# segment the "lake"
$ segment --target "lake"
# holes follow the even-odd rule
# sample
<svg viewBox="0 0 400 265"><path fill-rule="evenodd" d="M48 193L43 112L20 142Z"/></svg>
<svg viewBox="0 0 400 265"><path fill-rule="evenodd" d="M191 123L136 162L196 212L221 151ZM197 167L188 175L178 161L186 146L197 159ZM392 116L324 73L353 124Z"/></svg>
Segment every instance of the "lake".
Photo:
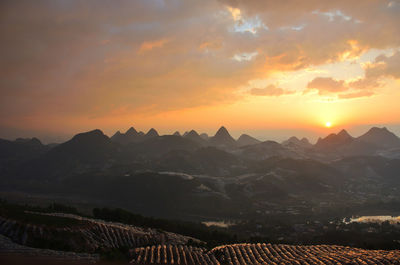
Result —
<svg viewBox="0 0 400 265"><path fill-rule="evenodd" d="M350 219L346 218L343 219L343 222L347 224L355 222L360 223L381 223L387 221L388 221L393 224L396 223L400 223L400 216L388 216L383 215L379 216L369 216L351 217Z"/></svg>
<svg viewBox="0 0 400 265"><path fill-rule="evenodd" d="M207 227L214 226L224 228L229 228L227 227L231 226L235 224L233 222L225 221L205 221L201 223L207 226Z"/></svg>

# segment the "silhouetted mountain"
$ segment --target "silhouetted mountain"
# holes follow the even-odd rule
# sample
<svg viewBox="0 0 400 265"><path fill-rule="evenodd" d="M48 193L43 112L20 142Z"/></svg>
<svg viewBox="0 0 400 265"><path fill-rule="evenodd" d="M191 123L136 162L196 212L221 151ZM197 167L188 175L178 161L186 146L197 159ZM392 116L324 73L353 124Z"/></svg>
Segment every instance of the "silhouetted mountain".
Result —
<svg viewBox="0 0 400 265"><path fill-rule="evenodd" d="M336 134L331 134L322 140L321 137L315 145L315 151L327 155L323 158L329 160L341 158L350 156L371 155L376 155L379 148L374 144L369 143L353 137L348 134L344 129L340 133Z"/></svg>
<svg viewBox="0 0 400 265"><path fill-rule="evenodd" d="M204 139L200 137L200 135L194 130L192 130L189 132L185 135L184 134L184 138L189 139L193 141L203 145L204 144L206 143Z"/></svg>
<svg viewBox="0 0 400 265"><path fill-rule="evenodd" d="M382 128L372 127L369 131L357 138L358 140L375 145L378 147L385 148L392 148L399 147L400 145L400 140L396 135L389 131L386 127Z"/></svg>
<svg viewBox="0 0 400 265"><path fill-rule="evenodd" d="M209 140L212 145L222 147L232 147L236 146L236 142L234 138L233 139L227 130L223 125L216 133L215 136L211 137Z"/></svg>
<svg viewBox="0 0 400 265"><path fill-rule="evenodd" d="M311 148L312 146L312 145L307 138L303 137L300 141L297 137L293 136L294 137L290 137L289 139L282 142L282 145L289 147L295 146L305 148Z"/></svg>
<svg viewBox="0 0 400 265"><path fill-rule="evenodd" d="M177 131L172 134L176 136L180 136L182 135L178 132L180 131Z"/></svg>
<svg viewBox="0 0 400 265"><path fill-rule="evenodd" d="M95 130L75 135L72 139L51 149L46 155L47 158L53 161L63 162L73 160L83 162L103 162L107 159L112 158L116 149L116 148L108 137L100 130L97 129Z"/></svg>
<svg viewBox="0 0 400 265"><path fill-rule="evenodd" d="M315 154L315 153L313 149L313 145L309 143L308 139L303 137L300 141L297 137L292 137L287 140L282 142L282 146L290 150L298 155L298 157L305 158L315 158L319 156ZM292 157L294 156L289 156Z"/></svg>
<svg viewBox="0 0 400 265"><path fill-rule="evenodd" d="M27 162L22 166L11 171L9 175L14 175L24 179L42 181L46 179L48 181L57 181L62 179L66 179L73 175L90 171L99 170L109 167L111 165L111 161L115 158L119 148L100 130L94 130L88 132L77 134L70 140L54 147L40 156Z"/></svg>
<svg viewBox="0 0 400 265"><path fill-rule="evenodd" d="M147 137L155 137L159 136L158 132L153 128L152 128L144 135Z"/></svg>
<svg viewBox="0 0 400 265"><path fill-rule="evenodd" d="M259 140L246 134L242 134L239 138L238 137L237 144L239 147L249 145L261 143Z"/></svg>
<svg viewBox="0 0 400 265"><path fill-rule="evenodd" d="M112 141L118 142L123 141L121 140L126 137L123 137L126 135L122 134L119 130L110 138Z"/></svg>
<svg viewBox="0 0 400 265"><path fill-rule="evenodd" d="M138 132L132 127L131 127L126 131L125 135L129 137L136 137L138 136Z"/></svg>
<svg viewBox="0 0 400 265"><path fill-rule="evenodd" d="M0 139L0 165L4 163L11 163L9 162L18 163L27 160L32 159L41 155L50 149L50 147L46 146L41 143L39 139L35 138L19 138L14 141Z"/></svg>
<svg viewBox="0 0 400 265"><path fill-rule="evenodd" d="M112 141L115 142L122 144L127 144L129 143L141 141L143 138L133 127L131 127L123 134L119 132L121 131L117 131L111 138Z"/></svg>
<svg viewBox="0 0 400 265"><path fill-rule="evenodd" d="M333 133L324 138L319 138L315 146L318 149L333 149L350 143L355 140L354 139L353 137L349 135L347 131L343 129L337 134Z"/></svg>
<svg viewBox="0 0 400 265"><path fill-rule="evenodd" d="M18 143L20 143L25 144L31 146L37 147L39 146L43 146L43 145L40 140L34 137L32 138L18 138L13 142Z"/></svg>

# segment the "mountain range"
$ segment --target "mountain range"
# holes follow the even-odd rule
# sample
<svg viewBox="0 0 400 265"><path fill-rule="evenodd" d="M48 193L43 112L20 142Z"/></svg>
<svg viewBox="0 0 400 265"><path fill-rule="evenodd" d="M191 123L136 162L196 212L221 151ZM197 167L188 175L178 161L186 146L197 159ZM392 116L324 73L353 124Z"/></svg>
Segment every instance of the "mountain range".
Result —
<svg viewBox="0 0 400 265"><path fill-rule="evenodd" d="M158 216L178 216L184 219L205 216L213 217L250 215L259 212L283 211L306 205L317 208L328 202L335 205L356 204L375 198L400 198L397 191L400 186L400 182L397 177L400 172L400 139L385 128L372 128L361 137L353 137L344 130L319 139L314 146L305 138L292 137L281 143L273 141L260 141L253 137L243 134L236 141L225 127L221 127L213 136L203 135L193 130L182 134L160 135L154 128L143 134L132 127L125 133L117 132L110 139L100 129L78 134L68 141L57 145L44 145L37 139L0 140L0 187L3 192L15 191L98 201L127 208L140 213Z"/></svg>

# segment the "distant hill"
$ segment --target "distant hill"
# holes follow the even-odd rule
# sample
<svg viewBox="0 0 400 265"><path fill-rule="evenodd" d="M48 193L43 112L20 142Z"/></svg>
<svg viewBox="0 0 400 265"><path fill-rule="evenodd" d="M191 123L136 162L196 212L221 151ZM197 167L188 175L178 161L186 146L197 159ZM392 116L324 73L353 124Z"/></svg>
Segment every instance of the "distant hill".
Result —
<svg viewBox="0 0 400 265"><path fill-rule="evenodd" d="M119 131L116 132L111 138L112 141L115 142L122 144L126 144L139 141L143 138L142 137L133 127L130 127L124 134Z"/></svg>
<svg viewBox="0 0 400 265"><path fill-rule="evenodd" d="M301 140L294 136L292 137L289 138L289 139L282 142L282 145L287 146L293 146L305 148L311 148L312 146L312 145L306 137L302 138Z"/></svg>
<svg viewBox="0 0 400 265"><path fill-rule="evenodd" d="M357 138L358 140L375 145L378 147L383 148L391 148L400 147L400 139L393 133L389 131L386 127L382 128L372 127L369 131Z"/></svg>
<svg viewBox="0 0 400 265"><path fill-rule="evenodd" d="M152 128L144 135L148 138L152 137L156 137L159 136L158 132L153 128Z"/></svg>
<svg viewBox="0 0 400 265"><path fill-rule="evenodd" d="M49 152L46 156L51 160L56 160L58 159L67 160L92 161L90 162L99 161L103 161L104 159L111 158L116 150L116 148L108 137L100 130L97 129L95 130L75 135L72 139L53 148Z"/></svg>
<svg viewBox="0 0 400 265"><path fill-rule="evenodd" d="M317 152L321 152L323 154L327 154L333 158L339 158L352 156L373 155L377 155L379 150L392 146L391 148L396 147L396 139L397 137L386 130L377 128L371 130L367 133L360 137L356 138L350 136L344 129L337 134L331 134L324 138L318 140L314 147Z"/></svg>
<svg viewBox="0 0 400 265"><path fill-rule="evenodd" d="M211 145L221 147L234 147L236 146L236 142L234 138L230 135L227 129L223 126L216 132L216 134L208 140L210 141Z"/></svg>
<svg viewBox="0 0 400 265"><path fill-rule="evenodd" d="M27 138L25 139L19 138L14 141L5 140L0 138L0 165L10 163L16 163L32 159L38 157L46 152L52 148L42 144L39 139L35 138Z"/></svg>
<svg viewBox="0 0 400 265"><path fill-rule="evenodd" d="M237 141L237 145L240 147L243 146L257 144L262 142L259 140L246 134L242 134L238 139Z"/></svg>
<svg viewBox="0 0 400 265"><path fill-rule="evenodd" d="M183 137L187 139L189 139L193 141L202 145L205 145L206 144L206 140L201 137L195 130L191 130L190 132L186 133Z"/></svg>
<svg viewBox="0 0 400 265"><path fill-rule="evenodd" d="M319 138L316 144L315 143L315 148L320 149L334 149L347 144L351 143L354 139L347 131L343 129L337 134L333 133L324 138Z"/></svg>

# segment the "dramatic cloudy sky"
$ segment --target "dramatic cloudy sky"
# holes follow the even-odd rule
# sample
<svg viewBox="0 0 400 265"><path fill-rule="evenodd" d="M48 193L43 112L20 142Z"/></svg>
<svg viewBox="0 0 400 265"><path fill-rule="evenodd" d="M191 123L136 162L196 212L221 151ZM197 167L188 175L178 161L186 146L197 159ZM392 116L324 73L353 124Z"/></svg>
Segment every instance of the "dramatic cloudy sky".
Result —
<svg viewBox="0 0 400 265"><path fill-rule="evenodd" d="M83 1L63 0L36 1L2 0L0 4L0 137L25 136L31 135L67 137L75 132L99 128L110 134L118 129L123 131L132 126L145 131L153 126L163 133L191 129L213 133L222 123L234 132L249 132L261 137L282 135L284 131L323 134L346 127L357 134L370 125L385 125L400 135L400 0L263 0L134 0L130 1L102 0L87 0ZM330 129L323 127L328 121L334 126Z"/></svg>

